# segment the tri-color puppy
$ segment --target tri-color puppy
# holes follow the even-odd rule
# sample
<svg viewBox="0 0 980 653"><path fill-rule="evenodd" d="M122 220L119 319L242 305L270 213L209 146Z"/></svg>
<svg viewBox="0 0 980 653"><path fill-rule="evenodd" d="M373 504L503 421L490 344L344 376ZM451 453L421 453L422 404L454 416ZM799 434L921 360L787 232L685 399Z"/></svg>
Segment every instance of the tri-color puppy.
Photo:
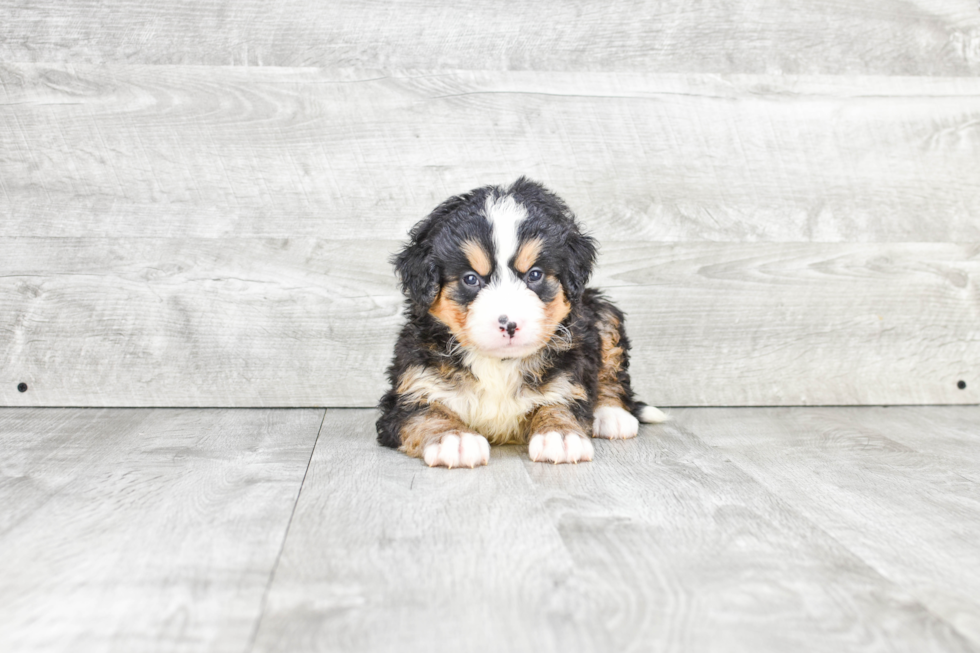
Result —
<svg viewBox="0 0 980 653"><path fill-rule="evenodd" d="M639 422L661 422L665 414L634 399L628 372L628 344L621 312L595 290L585 288L596 260L595 240L581 232L570 210L560 198L537 183L521 178L508 188L487 186L447 200L411 230L410 241L393 260L407 301L407 322L400 334L388 375L392 388L382 397L377 425L379 443L423 459L429 466L472 467L488 463L491 444L527 443L531 460L567 463L592 460L594 449L589 437L630 438L637 435Z"/></svg>

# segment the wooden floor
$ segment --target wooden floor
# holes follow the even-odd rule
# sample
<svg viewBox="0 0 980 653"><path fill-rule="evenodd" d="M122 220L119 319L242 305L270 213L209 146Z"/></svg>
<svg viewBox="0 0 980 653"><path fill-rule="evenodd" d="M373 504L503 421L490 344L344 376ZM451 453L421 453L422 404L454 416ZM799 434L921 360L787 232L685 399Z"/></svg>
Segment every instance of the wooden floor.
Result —
<svg viewBox="0 0 980 653"><path fill-rule="evenodd" d="M644 427L638 440L597 443L596 462L574 466L535 464L517 447L495 448L488 467L475 470L435 469L374 444L373 411L303 409L0 409L0 646L2 651L739 651L980 651L980 407L674 409L667 425Z"/></svg>

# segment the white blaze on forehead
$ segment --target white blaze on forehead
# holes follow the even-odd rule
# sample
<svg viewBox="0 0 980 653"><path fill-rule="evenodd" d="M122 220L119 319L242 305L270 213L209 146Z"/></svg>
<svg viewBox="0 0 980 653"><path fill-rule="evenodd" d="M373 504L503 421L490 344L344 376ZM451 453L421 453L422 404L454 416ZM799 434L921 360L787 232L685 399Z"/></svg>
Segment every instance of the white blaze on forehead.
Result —
<svg viewBox="0 0 980 653"><path fill-rule="evenodd" d="M544 317L544 306L540 299L507 264L515 257L519 245L518 232L521 222L528 217L527 210L510 196L498 197L491 196L486 199L485 214L493 233L496 273L490 284L481 290L470 306L466 320L469 339L482 354L498 359L517 358L529 355L540 348ZM514 323L516 330L507 333L499 319L506 315L506 323Z"/></svg>
<svg viewBox="0 0 980 653"><path fill-rule="evenodd" d="M507 196L496 198L491 195L486 200L485 211L486 217L492 228L496 256L497 278L502 281L508 278L505 271L509 271L508 262L517 254L518 244L518 232L521 222L527 218L527 212L525 208L516 202L512 196Z"/></svg>

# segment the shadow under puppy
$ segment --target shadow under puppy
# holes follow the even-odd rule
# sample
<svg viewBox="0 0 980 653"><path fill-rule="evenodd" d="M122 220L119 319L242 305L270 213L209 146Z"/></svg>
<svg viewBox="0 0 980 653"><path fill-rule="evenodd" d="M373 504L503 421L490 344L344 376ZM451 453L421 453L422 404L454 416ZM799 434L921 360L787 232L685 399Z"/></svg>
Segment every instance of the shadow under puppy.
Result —
<svg viewBox="0 0 980 653"><path fill-rule="evenodd" d="M488 463L491 444L527 443L531 460L566 464L592 460L594 449L589 437L626 438L636 437L639 422L664 422L665 414L634 399L628 372L628 341L623 327L624 314L593 289L585 288L596 260L595 240L581 232L570 210L559 197L533 181L521 178L508 188L488 186L448 199L412 229L409 243L393 260L407 299L406 318L388 374L392 388L382 397L377 425L379 443L423 459L429 466L472 467Z"/></svg>

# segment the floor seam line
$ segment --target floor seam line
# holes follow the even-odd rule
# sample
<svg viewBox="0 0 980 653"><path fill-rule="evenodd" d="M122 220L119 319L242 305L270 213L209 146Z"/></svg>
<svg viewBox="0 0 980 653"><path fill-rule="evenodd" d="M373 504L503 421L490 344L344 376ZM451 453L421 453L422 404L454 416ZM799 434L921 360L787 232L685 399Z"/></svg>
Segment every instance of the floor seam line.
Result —
<svg viewBox="0 0 980 653"><path fill-rule="evenodd" d="M254 648L260 628L266 612L268 596L274 581L293 521L295 514L311 465L312 461L322 430L326 415L329 409L324 409L323 414L310 454L296 497L293 504L283 537L265 588L263 592L259 613L256 619L254 628L250 636L246 652L251 653Z"/></svg>

